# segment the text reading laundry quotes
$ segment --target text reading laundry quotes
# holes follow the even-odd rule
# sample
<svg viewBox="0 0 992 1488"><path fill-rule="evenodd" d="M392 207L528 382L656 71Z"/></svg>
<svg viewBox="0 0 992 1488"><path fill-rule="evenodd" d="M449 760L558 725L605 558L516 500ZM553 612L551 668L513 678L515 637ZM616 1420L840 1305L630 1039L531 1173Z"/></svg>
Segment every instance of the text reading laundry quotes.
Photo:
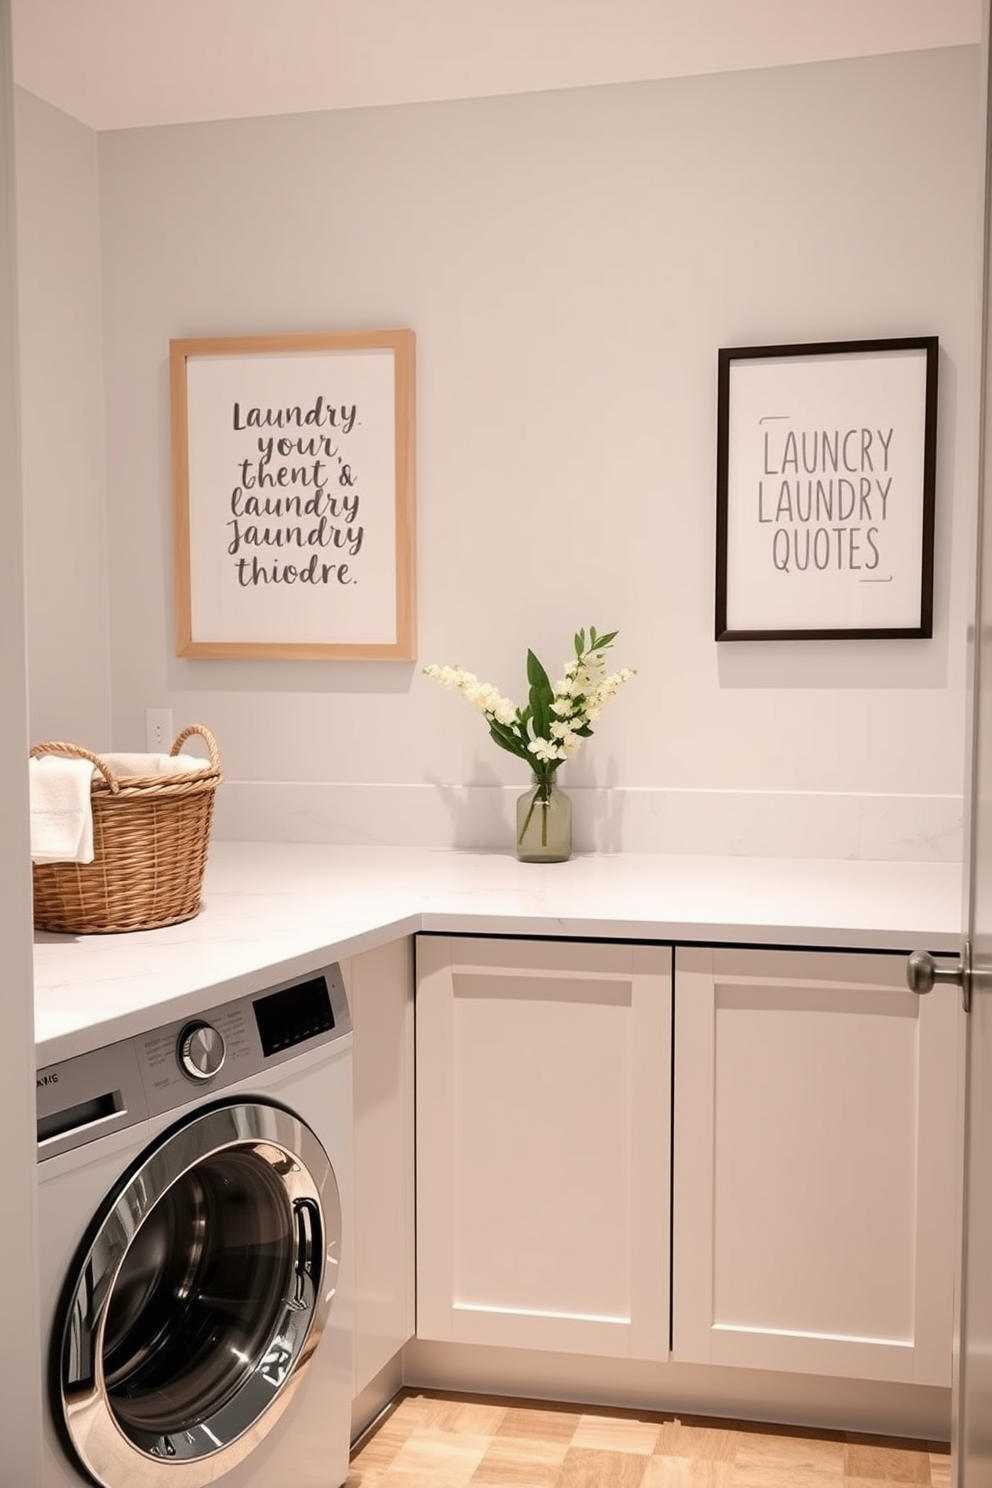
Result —
<svg viewBox="0 0 992 1488"><path fill-rule="evenodd" d="M763 470L757 484L757 523L770 527L770 558L775 569L783 573L818 571L864 571L866 578L879 579L883 556L883 531L891 516L893 430L864 427L798 430L785 426L785 419L770 417L760 421L763 426Z"/></svg>

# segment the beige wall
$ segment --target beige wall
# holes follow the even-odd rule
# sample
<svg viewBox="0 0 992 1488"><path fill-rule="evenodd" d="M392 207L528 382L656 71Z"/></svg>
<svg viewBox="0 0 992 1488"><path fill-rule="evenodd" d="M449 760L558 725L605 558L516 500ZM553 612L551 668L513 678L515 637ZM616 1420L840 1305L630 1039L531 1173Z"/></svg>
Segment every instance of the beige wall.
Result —
<svg viewBox="0 0 992 1488"><path fill-rule="evenodd" d="M171 705L177 724L201 718L217 733L229 779L407 786L512 785L520 775L467 708L400 663L191 662L172 657L167 352L170 336L407 325L418 334L420 660L462 662L521 701L528 644L556 671L579 624L621 629L616 658L640 673L567 772L567 783L667 792L818 793L954 798L961 792L964 652L977 424L980 138L977 47L517 97L105 133L96 138L99 165L113 738L119 748L143 745L145 706ZM719 346L929 333L942 339L935 636L931 642L834 642L717 646L712 639L716 353ZM35 622L32 641L32 709L90 723L56 691L54 669L35 658L52 641ZM93 513L90 554L99 567L100 493L75 486L57 498ZM38 527L30 541L33 615L49 588ZM30 169L50 120L36 103L24 111ZM78 372L88 328L74 327L70 363ZM72 198L90 251L86 190ZM36 475L29 483L29 512L45 491Z"/></svg>
<svg viewBox="0 0 992 1488"><path fill-rule="evenodd" d="M106 748L110 738L110 693L102 315L97 140L93 132L19 89L16 94L17 172L23 457L25 492L25 567L29 653L31 742L65 738Z"/></svg>
<svg viewBox="0 0 992 1488"><path fill-rule="evenodd" d="M4 702L0 714L0 957L2 961L3 1036L0 1040L0 1127L4 1136L3 1240L0 1244L0 1286L6 1345L0 1365L0 1433L3 1481L34 1488L40 1484L41 1398L42 1377L36 1253L34 1081L30 884L27 799L27 750L23 575L21 561L22 524L18 424L18 375L13 171L14 163L9 0L0 0L0 485L4 540L0 544L0 679Z"/></svg>

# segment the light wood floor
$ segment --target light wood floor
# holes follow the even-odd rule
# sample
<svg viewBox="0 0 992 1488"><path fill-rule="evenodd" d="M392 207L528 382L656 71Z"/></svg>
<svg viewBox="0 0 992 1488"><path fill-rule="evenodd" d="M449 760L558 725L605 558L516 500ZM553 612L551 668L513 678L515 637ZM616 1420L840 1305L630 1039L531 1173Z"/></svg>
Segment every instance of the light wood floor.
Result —
<svg viewBox="0 0 992 1488"><path fill-rule="evenodd" d="M375 1430L355 1450L346 1488L518 1488L910 1488L950 1488L950 1462L946 1444L784 1428L668 1414L535 1403L414 1391L405 1392Z"/></svg>

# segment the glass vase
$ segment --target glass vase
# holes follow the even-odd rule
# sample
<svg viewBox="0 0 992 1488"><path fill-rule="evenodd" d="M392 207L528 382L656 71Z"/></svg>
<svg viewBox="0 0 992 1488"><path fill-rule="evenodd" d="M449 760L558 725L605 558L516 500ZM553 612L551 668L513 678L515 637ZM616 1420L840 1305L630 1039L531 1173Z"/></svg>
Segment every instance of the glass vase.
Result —
<svg viewBox="0 0 992 1488"><path fill-rule="evenodd" d="M516 808L516 853L519 860L525 862L561 862L570 859L572 850L570 798L557 786L555 774L532 774L531 787L518 798Z"/></svg>

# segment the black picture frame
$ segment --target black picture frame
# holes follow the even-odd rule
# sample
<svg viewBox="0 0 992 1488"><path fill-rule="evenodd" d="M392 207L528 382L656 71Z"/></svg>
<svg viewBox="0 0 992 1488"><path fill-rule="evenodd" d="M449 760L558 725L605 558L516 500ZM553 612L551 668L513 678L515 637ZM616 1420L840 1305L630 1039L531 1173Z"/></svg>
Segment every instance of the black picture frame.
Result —
<svg viewBox="0 0 992 1488"><path fill-rule="evenodd" d="M715 640L724 641L932 637L934 533L937 434L938 336L927 336L720 348L718 358Z"/></svg>

